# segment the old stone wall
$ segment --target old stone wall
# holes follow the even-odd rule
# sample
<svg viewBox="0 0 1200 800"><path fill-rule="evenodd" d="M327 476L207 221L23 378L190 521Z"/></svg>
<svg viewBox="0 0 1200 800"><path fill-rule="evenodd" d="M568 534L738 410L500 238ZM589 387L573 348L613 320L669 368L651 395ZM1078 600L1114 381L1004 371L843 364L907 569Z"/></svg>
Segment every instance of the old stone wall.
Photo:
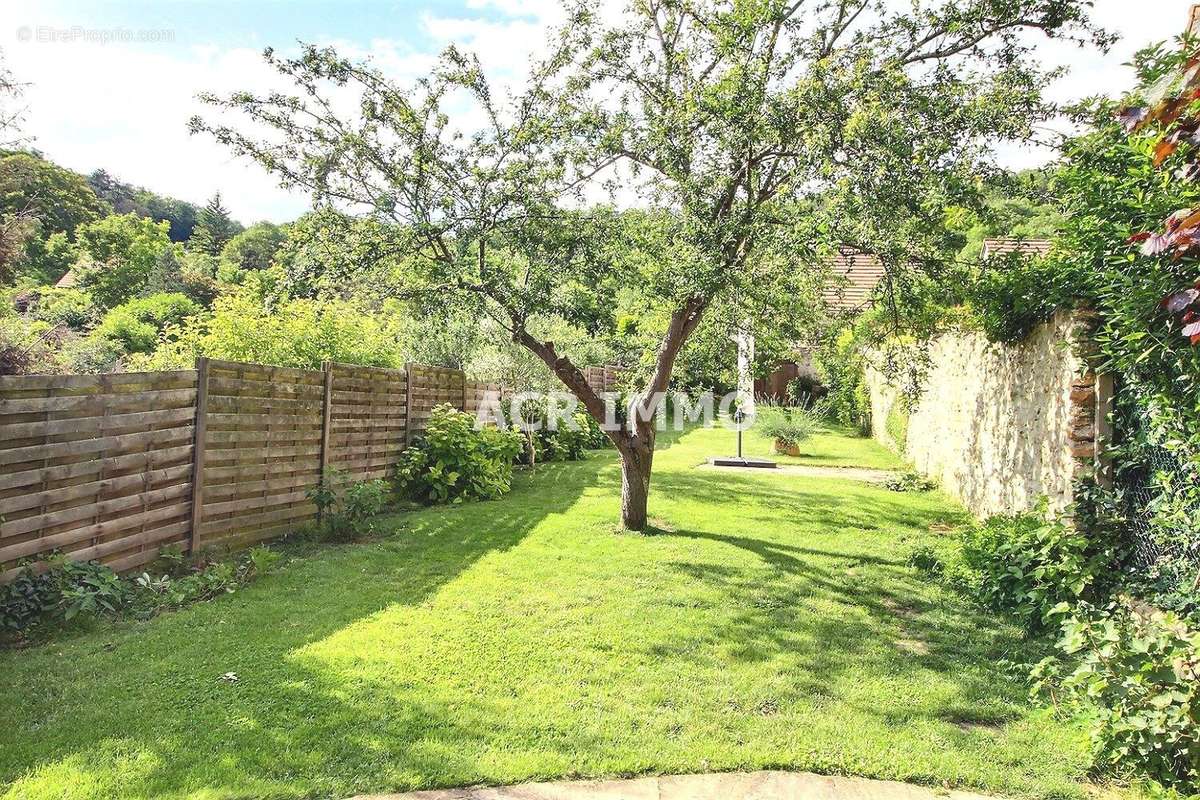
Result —
<svg viewBox="0 0 1200 800"><path fill-rule="evenodd" d="M1053 510L1061 510L1072 502L1072 488L1078 476L1094 473L1099 418L1101 435L1107 411L1106 380L1099 380L1087 363L1092 318L1086 312L1061 311L1017 345L997 345L976 332L958 332L937 338L930 347L930 365L915 403L906 399L881 371L868 368L873 436L903 453L919 472L929 475L977 516L1018 512L1032 508L1044 494Z"/></svg>

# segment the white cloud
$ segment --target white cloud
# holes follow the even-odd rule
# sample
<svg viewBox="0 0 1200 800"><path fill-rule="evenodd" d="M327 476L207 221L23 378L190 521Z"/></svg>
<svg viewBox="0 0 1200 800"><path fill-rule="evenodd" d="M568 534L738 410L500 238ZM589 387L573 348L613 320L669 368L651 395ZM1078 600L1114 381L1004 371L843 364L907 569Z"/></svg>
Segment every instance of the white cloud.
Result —
<svg viewBox="0 0 1200 800"><path fill-rule="evenodd" d="M56 161L84 173L100 167L125 181L200 204L218 189L236 217L246 222L294 217L308 205L304 198L285 194L256 166L233 159L225 148L186 131L187 119L203 110L194 95L201 90L225 91L257 85L272 78L257 51L246 49L175 49L169 44L130 46L33 41L8 48L6 54L14 75L31 83L25 95L30 110L25 130L35 137L34 145Z"/></svg>
<svg viewBox="0 0 1200 800"><path fill-rule="evenodd" d="M12 41L4 50L10 67L19 79L32 82L26 97L29 108L26 131L49 157L84 173L100 167L128 182L198 203L219 189L236 217L248 223L262 218L280 221L293 218L308 207L307 196L283 191L256 165L233 158L225 148L186 131L186 120L205 109L193 98L198 91L262 90L278 80L262 62L259 52L250 48L186 47L168 42L91 44ZM501 83L512 87L520 80L529 58L543 52L545 30L562 18L557 0L467 0L465 13L453 16L430 13L421 18L426 49L418 52L408 43L382 39L364 43L337 43L350 56L369 56L380 69L401 80L427 71L437 51L452 42L478 53L483 64ZM1121 65L1147 41L1169 38L1183 28L1189 3L1176 0L1098 0L1094 14L1099 22L1124 34L1124 40L1107 56L1051 42L1039 45L1039 54L1049 63L1069 65L1073 73L1053 87L1056 100L1098 93L1117 93L1130 85L1130 71ZM1045 159L1046 153L1013 152L1004 154L1007 164L1021 166ZM0 35L8 35L17 26L6 24L0 12Z"/></svg>

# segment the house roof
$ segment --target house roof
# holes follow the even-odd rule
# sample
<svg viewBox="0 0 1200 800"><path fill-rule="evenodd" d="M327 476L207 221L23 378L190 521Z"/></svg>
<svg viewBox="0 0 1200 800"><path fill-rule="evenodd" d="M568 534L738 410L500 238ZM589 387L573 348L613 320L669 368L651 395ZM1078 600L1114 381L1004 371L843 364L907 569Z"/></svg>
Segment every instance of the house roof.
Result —
<svg viewBox="0 0 1200 800"><path fill-rule="evenodd" d="M69 269L59 280L55 285L56 288L72 288L76 286L78 281L73 269Z"/></svg>
<svg viewBox="0 0 1200 800"><path fill-rule="evenodd" d="M994 256L1001 256L1016 252L1031 255L1045 255L1051 248L1051 242L1047 240L1035 239L1028 240L1013 238L984 238L981 257L985 259Z"/></svg>
<svg viewBox="0 0 1200 800"><path fill-rule="evenodd" d="M855 311L863 309L871 303L875 289L887 272L882 262L875 256L844 247L832 259L831 271L834 277L833 283L822 292L826 305L833 311Z"/></svg>

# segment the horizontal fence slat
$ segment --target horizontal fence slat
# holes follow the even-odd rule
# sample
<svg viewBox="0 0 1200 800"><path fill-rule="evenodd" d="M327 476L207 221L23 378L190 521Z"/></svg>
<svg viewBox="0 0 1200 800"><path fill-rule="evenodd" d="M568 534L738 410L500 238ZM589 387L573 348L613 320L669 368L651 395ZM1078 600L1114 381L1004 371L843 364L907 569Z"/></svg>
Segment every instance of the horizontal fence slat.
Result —
<svg viewBox="0 0 1200 800"><path fill-rule="evenodd" d="M185 502L133 514L39 538L5 545L0 539L0 563L16 560L39 553L68 546L79 542L102 538L160 521L186 515L190 510L190 502Z"/></svg>
<svg viewBox="0 0 1200 800"><path fill-rule="evenodd" d="M0 543L4 539L39 530L82 521L131 509L137 509L190 495L190 483L185 483L89 504L83 505L18 519L0 522Z"/></svg>
<svg viewBox="0 0 1200 800"><path fill-rule="evenodd" d="M112 390L131 385L155 385L160 386L188 382L195 383L197 374L195 370L176 371L71 375L32 375L0 376L0 392L37 390L44 391L103 389Z"/></svg>
<svg viewBox="0 0 1200 800"><path fill-rule="evenodd" d="M170 405L183 405L194 401L197 391L193 388L136 392L124 394L94 394L54 397L45 397L10 399L0 399L0 415L62 411L93 411L99 414L116 411L131 410L140 410L139 406L163 407Z"/></svg>
<svg viewBox="0 0 1200 800"><path fill-rule="evenodd" d="M258 381L236 378L210 377L209 382L209 392L212 397L223 396L254 398L310 398L319 401L323 398L323 391L320 386L262 381Z"/></svg>
<svg viewBox="0 0 1200 800"><path fill-rule="evenodd" d="M205 437L206 444L210 446L216 445L245 444L256 445L268 449L272 443L291 443L296 444L320 441L321 433L319 428L308 427L303 429L288 429L278 428L254 430L209 430Z"/></svg>
<svg viewBox="0 0 1200 800"><path fill-rule="evenodd" d="M70 434L89 434L100 436L115 430L137 427L189 422L195 416L192 407L182 407L123 414L112 414L104 416L84 417L0 425L0 442L40 436L58 436Z"/></svg>
<svg viewBox="0 0 1200 800"><path fill-rule="evenodd" d="M190 480L191 472L191 464L181 464L173 467L116 477L37 492L32 492L5 499L0 499L0 516L41 506L61 503L137 487L164 483Z"/></svg>
<svg viewBox="0 0 1200 800"><path fill-rule="evenodd" d="M252 511L256 512L266 509L284 505L295 505L309 500L305 491L299 491L277 494L257 495L210 503L206 501L203 506L204 514L213 516L227 514L234 514Z"/></svg>
<svg viewBox="0 0 1200 800"><path fill-rule="evenodd" d="M112 450L125 450L156 445L167 447L191 440L194 431L191 424L146 432L118 435L43 445L22 447L0 450L0 466L15 463L24 463L40 460L51 460Z"/></svg>
<svg viewBox="0 0 1200 800"><path fill-rule="evenodd" d="M320 447L319 443L312 445L258 447L231 447L227 448L211 447L206 448L206 452L212 461L222 461L230 459L246 462L319 455Z"/></svg>
<svg viewBox="0 0 1200 800"><path fill-rule="evenodd" d="M322 398L296 399L281 397L257 397L226 395L214 395L209 398L210 413L233 413L237 414L256 413L269 413L288 415L321 414ZM261 408L261 412L255 410Z"/></svg>
<svg viewBox="0 0 1200 800"><path fill-rule="evenodd" d="M201 539L212 539L229 532L245 531L253 528L286 520L298 520L315 517L316 511L315 506L310 503L289 506L279 509L256 514L212 520L207 520L201 524Z"/></svg>
<svg viewBox="0 0 1200 800"><path fill-rule="evenodd" d="M319 462L313 461L293 465L265 462L259 462L251 464L236 464L220 466L206 466L204 471L205 488L243 480L258 480L270 475L279 475L283 472L300 473L311 473L315 475L319 473ZM314 484L319 479L314 478Z"/></svg>
<svg viewBox="0 0 1200 800"><path fill-rule="evenodd" d="M251 363L209 359L208 364L210 375L221 376L228 374L237 374L247 376L254 376L255 380L261 381L293 383L305 383L319 386L323 381L323 372L319 370L308 370L290 367L273 366Z"/></svg>
<svg viewBox="0 0 1200 800"><path fill-rule="evenodd" d="M167 539L175 539L185 535L190 525L190 521L185 520L160 526L69 553L76 560L86 560L101 559L112 553L120 553L132 548L161 542ZM184 506L184 513L188 510Z"/></svg>
<svg viewBox="0 0 1200 800"><path fill-rule="evenodd" d="M278 478L253 480L240 480L236 482L220 484L205 483L205 499L206 505L210 499L214 501L232 499L239 496L252 495L258 493L270 493L299 487L314 488L319 484L318 475L296 475Z"/></svg>
<svg viewBox="0 0 1200 800"><path fill-rule="evenodd" d="M131 454L63 465L31 469L19 472L0 475L0 491L49 482L63 481L95 474L128 470L147 470L177 461L191 459L193 446L190 444L148 452Z"/></svg>

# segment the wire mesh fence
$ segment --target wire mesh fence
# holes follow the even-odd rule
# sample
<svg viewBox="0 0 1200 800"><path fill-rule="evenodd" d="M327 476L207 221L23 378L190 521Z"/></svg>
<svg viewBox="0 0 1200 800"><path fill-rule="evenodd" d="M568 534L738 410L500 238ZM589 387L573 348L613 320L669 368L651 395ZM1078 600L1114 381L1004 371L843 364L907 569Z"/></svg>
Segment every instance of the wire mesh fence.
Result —
<svg viewBox="0 0 1200 800"><path fill-rule="evenodd" d="M1149 414L1134 403L1127 402L1120 423L1124 445L1118 452L1115 486L1124 521L1127 563L1134 575L1159 584L1161 589L1170 592L1195 590L1195 586L1188 586L1200 572L1200 502L1180 503L1178 493L1170 489L1195 481L1195 470L1178 455L1147 436Z"/></svg>

